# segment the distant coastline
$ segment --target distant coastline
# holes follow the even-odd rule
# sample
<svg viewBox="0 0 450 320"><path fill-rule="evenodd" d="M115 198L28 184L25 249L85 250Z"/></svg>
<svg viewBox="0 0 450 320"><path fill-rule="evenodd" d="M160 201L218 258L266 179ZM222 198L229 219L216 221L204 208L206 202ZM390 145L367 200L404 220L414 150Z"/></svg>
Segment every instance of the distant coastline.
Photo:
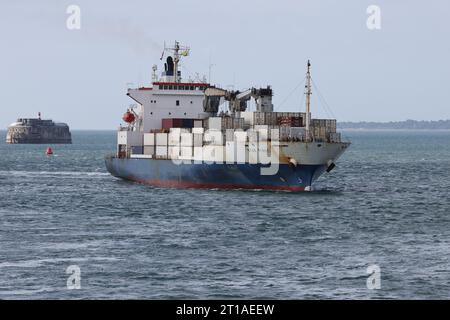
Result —
<svg viewBox="0 0 450 320"><path fill-rule="evenodd" d="M388 122L368 122L364 121L360 122L338 122L337 125L339 129L356 130L450 130L450 120L427 121L407 120L406 121Z"/></svg>

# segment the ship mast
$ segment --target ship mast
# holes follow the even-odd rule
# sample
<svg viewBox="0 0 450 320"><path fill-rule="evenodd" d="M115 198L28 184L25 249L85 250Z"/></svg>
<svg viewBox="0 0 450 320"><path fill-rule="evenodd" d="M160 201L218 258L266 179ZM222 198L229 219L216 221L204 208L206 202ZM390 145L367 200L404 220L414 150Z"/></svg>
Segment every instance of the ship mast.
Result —
<svg viewBox="0 0 450 320"><path fill-rule="evenodd" d="M180 46L179 42L175 40L175 44L174 47L164 48L164 51L172 51L173 53L174 69L174 73L173 78L174 76L174 82L179 82L178 73L178 65L180 60L182 56L188 56L190 48L186 46Z"/></svg>
<svg viewBox="0 0 450 320"><path fill-rule="evenodd" d="M310 131L310 123L311 117L310 104L312 91L311 93L311 78L310 69L311 65L309 59L307 65L306 82L305 86L306 104L306 119L305 123L306 135L306 142L310 141L310 136L311 138Z"/></svg>

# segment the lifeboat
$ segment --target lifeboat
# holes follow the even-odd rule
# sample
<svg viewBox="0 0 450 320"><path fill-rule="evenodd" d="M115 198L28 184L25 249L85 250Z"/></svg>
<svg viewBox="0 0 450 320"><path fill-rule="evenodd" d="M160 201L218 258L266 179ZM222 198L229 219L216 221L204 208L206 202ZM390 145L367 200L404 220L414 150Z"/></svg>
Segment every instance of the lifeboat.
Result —
<svg viewBox="0 0 450 320"><path fill-rule="evenodd" d="M123 115L122 119L126 122L129 123L133 123L135 120L135 116L132 112L128 111Z"/></svg>

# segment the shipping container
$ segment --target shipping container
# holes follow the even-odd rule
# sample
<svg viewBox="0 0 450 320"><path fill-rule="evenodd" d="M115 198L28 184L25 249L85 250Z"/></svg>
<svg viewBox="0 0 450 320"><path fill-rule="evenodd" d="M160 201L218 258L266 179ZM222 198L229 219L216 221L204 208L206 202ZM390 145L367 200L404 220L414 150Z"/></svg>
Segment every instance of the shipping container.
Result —
<svg viewBox="0 0 450 320"><path fill-rule="evenodd" d="M233 141L234 139L234 129L226 129L225 134L225 141Z"/></svg>
<svg viewBox="0 0 450 320"><path fill-rule="evenodd" d="M267 141L269 138L269 131L268 133L269 126L267 125L255 125L254 128L258 133L259 136L258 137L259 141Z"/></svg>
<svg viewBox="0 0 450 320"><path fill-rule="evenodd" d="M296 140L300 140L302 141L305 139L306 135L306 129L303 127L291 127L291 131L290 129L291 134L291 138Z"/></svg>
<svg viewBox="0 0 450 320"><path fill-rule="evenodd" d="M193 145L193 134L191 133L181 133L180 140L180 145L183 147L192 147Z"/></svg>
<svg viewBox="0 0 450 320"><path fill-rule="evenodd" d="M249 130L247 130L248 141L251 142L257 142L258 140L258 131L253 129Z"/></svg>
<svg viewBox="0 0 450 320"><path fill-rule="evenodd" d="M232 128L235 129L243 129L244 127L244 119L242 118L233 118L233 124Z"/></svg>
<svg viewBox="0 0 450 320"><path fill-rule="evenodd" d="M211 117L206 120L207 125L207 129L212 129L221 130L222 126L222 118L220 117Z"/></svg>
<svg viewBox="0 0 450 320"><path fill-rule="evenodd" d="M280 125L295 127L300 127L304 126L303 122L303 118L302 118L298 116L286 116L288 117L282 116L284 117L279 117L277 123Z"/></svg>
<svg viewBox="0 0 450 320"><path fill-rule="evenodd" d="M155 133L145 133L144 136L144 145L147 146L154 146L155 144Z"/></svg>
<svg viewBox="0 0 450 320"><path fill-rule="evenodd" d="M193 147L191 146L187 146L183 147L183 145L180 149L180 158L187 159L189 159L193 157Z"/></svg>
<svg viewBox="0 0 450 320"><path fill-rule="evenodd" d="M168 149L168 158L173 159L178 159L180 154L180 146L169 146Z"/></svg>
<svg viewBox="0 0 450 320"><path fill-rule="evenodd" d="M203 137L205 144L212 145L223 145L224 143L224 132L223 134L222 130L217 130L209 129L211 130L207 130L203 136Z"/></svg>
<svg viewBox="0 0 450 320"><path fill-rule="evenodd" d="M162 119L162 128L165 129L175 128L179 128L183 127L183 119L175 118L165 118L167 119Z"/></svg>
<svg viewBox="0 0 450 320"><path fill-rule="evenodd" d="M328 134L329 138L329 142L333 143L337 143L341 142L341 134L339 133L330 133Z"/></svg>
<svg viewBox="0 0 450 320"><path fill-rule="evenodd" d="M280 141L287 141L289 139L290 135L290 127L284 126L280 126Z"/></svg>
<svg viewBox="0 0 450 320"><path fill-rule="evenodd" d="M203 144L203 133L193 133L193 141L194 147L201 147Z"/></svg>
<svg viewBox="0 0 450 320"><path fill-rule="evenodd" d="M163 158L167 158L167 146L158 146L160 145L156 146L156 152L155 150L156 156L156 157Z"/></svg>
<svg viewBox="0 0 450 320"><path fill-rule="evenodd" d="M194 126L194 119L182 119L182 127L185 128L193 128Z"/></svg>
<svg viewBox="0 0 450 320"><path fill-rule="evenodd" d="M222 117L222 121L221 128L224 129L228 129L232 128L233 120L231 117L227 116L226 117Z"/></svg>
<svg viewBox="0 0 450 320"><path fill-rule="evenodd" d="M276 125L273 125L269 126L268 136L271 141L279 141L280 139L280 127Z"/></svg>
<svg viewBox="0 0 450 320"><path fill-rule="evenodd" d="M146 155L154 155L155 153L155 146L144 146L143 149L143 154Z"/></svg>
<svg viewBox="0 0 450 320"><path fill-rule="evenodd" d="M201 146L194 146L193 151L193 157L196 162L204 161L203 160L203 147Z"/></svg>
<svg viewBox="0 0 450 320"><path fill-rule="evenodd" d="M258 162L258 145L257 141L249 141L248 146L248 163L253 164L259 163Z"/></svg>
<svg viewBox="0 0 450 320"><path fill-rule="evenodd" d="M181 131L180 128L171 128L171 130L169 134L168 135L168 145L171 146L179 146L180 144Z"/></svg>
<svg viewBox="0 0 450 320"><path fill-rule="evenodd" d="M143 146L131 146L131 154L139 154L139 155L143 154Z"/></svg>
<svg viewBox="0 0 450 320"><path fill-rule="evenodd" d="M214 162L218 163L222 163L224 161L224 157L225 147L222 145L209 145L203 147L203 159L205 162L209 162L214 163Z"/></svg>
<svg viewBox="0 0 450 320"><path fill-rule="evenodd" d="M142 145L143 140L142 133L137 131L118 131L118 144L126 145L130 146L135 145Z"/></svg>
<svg viewBox="0 0 450 320"><path fill-rule="evenodd" d="M194 119L193 123L193 127L196 128L203 128L203 120Z"/></svg>
<svg viewBox="0 0 450 320"><path fill-rule="evenodd" d="M240 116L244 119L244 124L247 125L252 125L254 124L254 120L253 116L254 112L247 111L245 112L240 112Z"/></svg>
<svg viewBox="0 0 450 320"><path fill-rule="evenodd" d="M204 132L204 128L201 128L196 127L192 128L192 133L197 134L203 134Z"/></svg>
<svg viewBox="0 0 450 320"><path fill-rule="evenodd" d="M167 146L168 142L168 133L156 133L156 145L159 146Z"/></svg>

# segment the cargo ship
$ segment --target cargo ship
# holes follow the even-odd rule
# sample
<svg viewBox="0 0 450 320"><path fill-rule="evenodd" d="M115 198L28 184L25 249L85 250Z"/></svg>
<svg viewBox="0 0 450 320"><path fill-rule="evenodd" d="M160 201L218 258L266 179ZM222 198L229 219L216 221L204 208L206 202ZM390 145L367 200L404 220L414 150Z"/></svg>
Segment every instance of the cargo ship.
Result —
<svg viewBox="0 0 450 320"><path fill-rule="evenodd" d="M161 59L168 52L161 75L157 74L158 67L154 64L151 85L146 87L129 88L127 94L135 103L128 108L123 116L124 121L117 133L117 151L105 157L106 168L114 177L160 187L281 190L298 191L310 190L314 182L324 173L334 169L336 161L349 146L350 142L342 141L340 133L336 132L336 119L311 119L311 65L308 60L305 81L305 112L275 112L272 102L273 91L270 86L243 90L227 90L209 83L205 78L183 79L180 70L180 60L189 55L191 49L176 42L172 47L165 47ZM252 98L255 110L249 110L248 103Z"/></svg>
<svg viewBox="0 0 450 320"><path fill-rule="evenodd" d="M66 123L55 123L53 120L41 119L41 114L38 112L38 118L20 118L8 127L6 138L6 143L11 144L71 144L72 142L71 133L69 127Z"/></svg>

